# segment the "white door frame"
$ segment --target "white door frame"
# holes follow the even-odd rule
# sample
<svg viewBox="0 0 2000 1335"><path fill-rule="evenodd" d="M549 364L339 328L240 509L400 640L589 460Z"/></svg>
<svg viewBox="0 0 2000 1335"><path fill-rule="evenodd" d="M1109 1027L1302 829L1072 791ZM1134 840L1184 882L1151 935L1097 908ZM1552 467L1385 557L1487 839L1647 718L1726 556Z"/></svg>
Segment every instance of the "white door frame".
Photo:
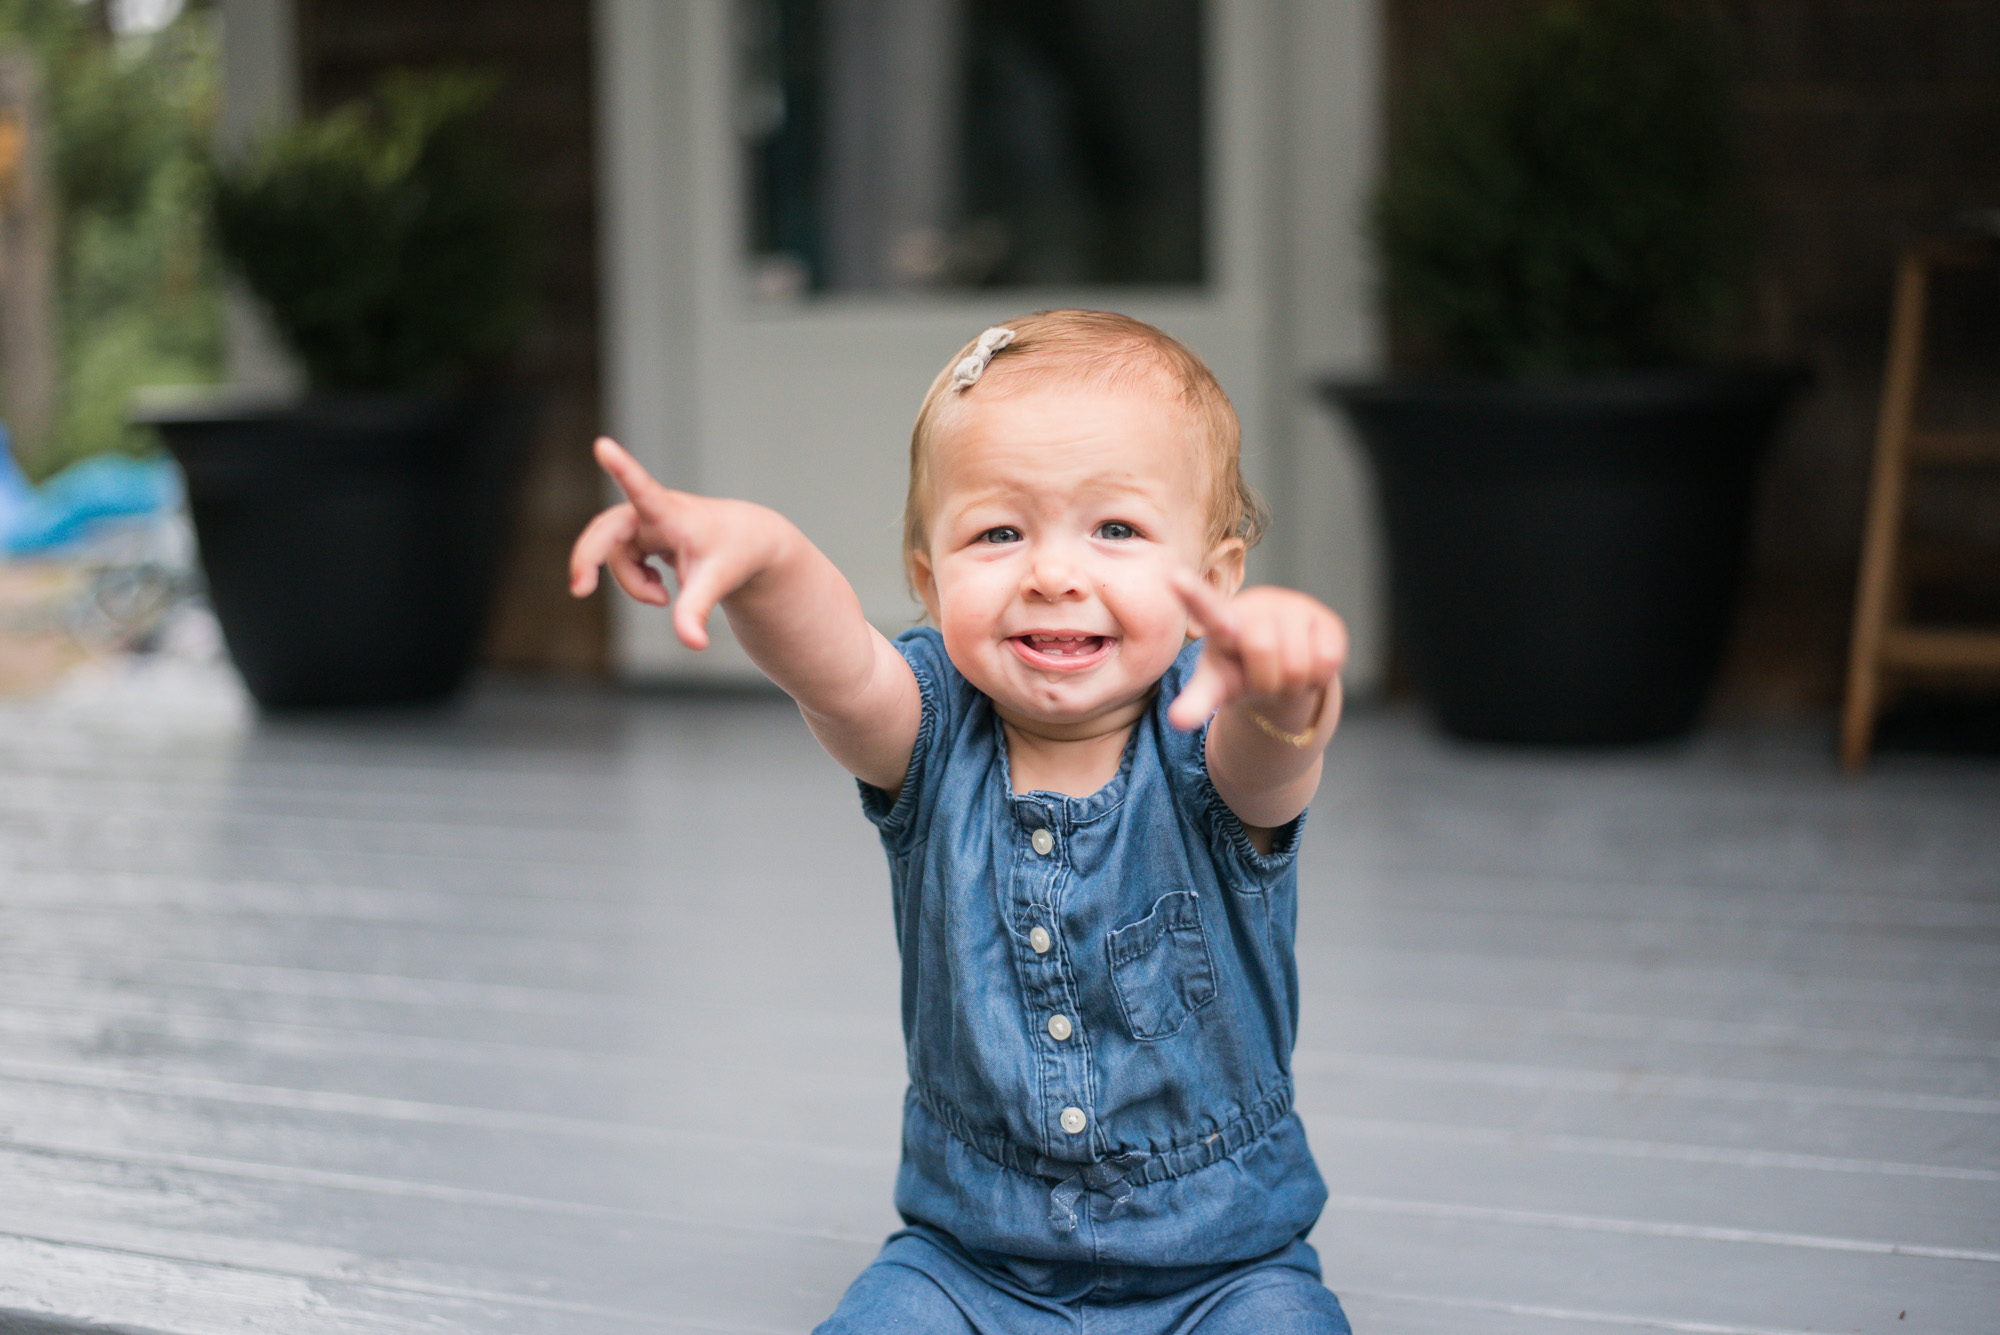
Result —
<svg viewBox="0 0 2000 1335"><path fill-rule="evenodd" d="M1112 306L1167 327L1209 359L1240 411L1250 479L1278 502L1280 538L1259 558L1260 575L1302 585L1342 607L1361 641L1356 677L1371 677L1375 571L1360 479L1301 388L1303 370L1372 364L1375 326L1355 274L1353 212L1374 132L1374 0L1211 0L1209 283L1199 292L1112 288L824 298L773 306L748 297L741 234L740 152L729 119L731 77L727 0L596 0L606 422L648 467L674 485L763 501L790 515L851 578L869 618L888 634L910 625L917 609L903 587L898 537L909 424L928 381L951 350L986 324L1025 309L1059 305ZM680 648L664 615L619 600L614 658L627 677L742 677L751 670L716 617L717 647L699 656ZM1326 494L1295 501L1303 484Z"/></svg>

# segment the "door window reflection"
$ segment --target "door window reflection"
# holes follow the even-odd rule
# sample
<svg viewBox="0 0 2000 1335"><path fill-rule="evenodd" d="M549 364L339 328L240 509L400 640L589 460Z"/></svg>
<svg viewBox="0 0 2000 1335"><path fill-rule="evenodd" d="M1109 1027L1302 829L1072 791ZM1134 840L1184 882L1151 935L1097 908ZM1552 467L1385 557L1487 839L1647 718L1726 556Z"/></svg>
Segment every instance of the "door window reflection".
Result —
<svg viewBox="0 0 2000 1335"><path fill-rule="evenodd" d="M747 162L749 250L753 288L765 297L951 289L1099 285L1198 286L1205 277L1202 25L1201 0L737 0L737 120Z"/></svg>

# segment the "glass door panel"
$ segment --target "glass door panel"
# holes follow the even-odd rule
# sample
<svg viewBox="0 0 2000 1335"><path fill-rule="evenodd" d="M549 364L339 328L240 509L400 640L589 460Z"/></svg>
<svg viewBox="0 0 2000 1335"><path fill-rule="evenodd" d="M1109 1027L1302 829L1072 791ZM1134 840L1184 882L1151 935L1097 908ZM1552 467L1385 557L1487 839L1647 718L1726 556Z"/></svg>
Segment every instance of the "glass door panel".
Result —
<svg viewBox="0 0 2000 1335"><path fill-rule="evenodd" d="M1205 277L1204 31L1200 0L735 0L736 124L743 151L744 220L753 294L778 301L819 294L1069 286L1201 287Z"/></svg>

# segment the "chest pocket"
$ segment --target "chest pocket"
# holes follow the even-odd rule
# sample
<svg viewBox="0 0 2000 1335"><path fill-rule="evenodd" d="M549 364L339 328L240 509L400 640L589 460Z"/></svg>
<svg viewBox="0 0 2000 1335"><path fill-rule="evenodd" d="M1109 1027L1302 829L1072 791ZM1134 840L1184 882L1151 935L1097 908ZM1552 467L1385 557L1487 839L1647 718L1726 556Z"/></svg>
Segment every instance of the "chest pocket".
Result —
<svg viewBox="0 0 2000 1335"><path fill-rule="evenodd" d="M1112 981L1129 1030L1134 1038L1142 1041L1166 1038L1179 1031L1191 1016L1215 997L1214 974L1201 923L1199 900L1194 891L1178 891L1162 896L1145 918L1111 932L1106 940Z"/></svg>

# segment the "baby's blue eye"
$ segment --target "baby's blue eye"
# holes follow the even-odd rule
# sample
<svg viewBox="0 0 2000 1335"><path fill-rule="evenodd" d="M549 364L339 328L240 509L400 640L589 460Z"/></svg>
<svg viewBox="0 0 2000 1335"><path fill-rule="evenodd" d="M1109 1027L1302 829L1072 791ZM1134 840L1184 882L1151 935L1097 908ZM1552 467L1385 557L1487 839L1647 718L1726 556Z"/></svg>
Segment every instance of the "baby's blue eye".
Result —
<svg viewBox="0 0 2000 1335"><path fill-rule="evenodd" d="M1097 536L1104 539L1116 541L1130 540L1138 536L1137 530L1132 526L1121 521L1107 521L1098 527Z"/></svg>
<svg viewBox="0 0 2000 1335"><path fill-rule="evenodd" d="M999 526L983 532L980 536L980 541L994 543L1008 543L1021 541L1021 535L1019 530L1010 526Z"/></svg>

